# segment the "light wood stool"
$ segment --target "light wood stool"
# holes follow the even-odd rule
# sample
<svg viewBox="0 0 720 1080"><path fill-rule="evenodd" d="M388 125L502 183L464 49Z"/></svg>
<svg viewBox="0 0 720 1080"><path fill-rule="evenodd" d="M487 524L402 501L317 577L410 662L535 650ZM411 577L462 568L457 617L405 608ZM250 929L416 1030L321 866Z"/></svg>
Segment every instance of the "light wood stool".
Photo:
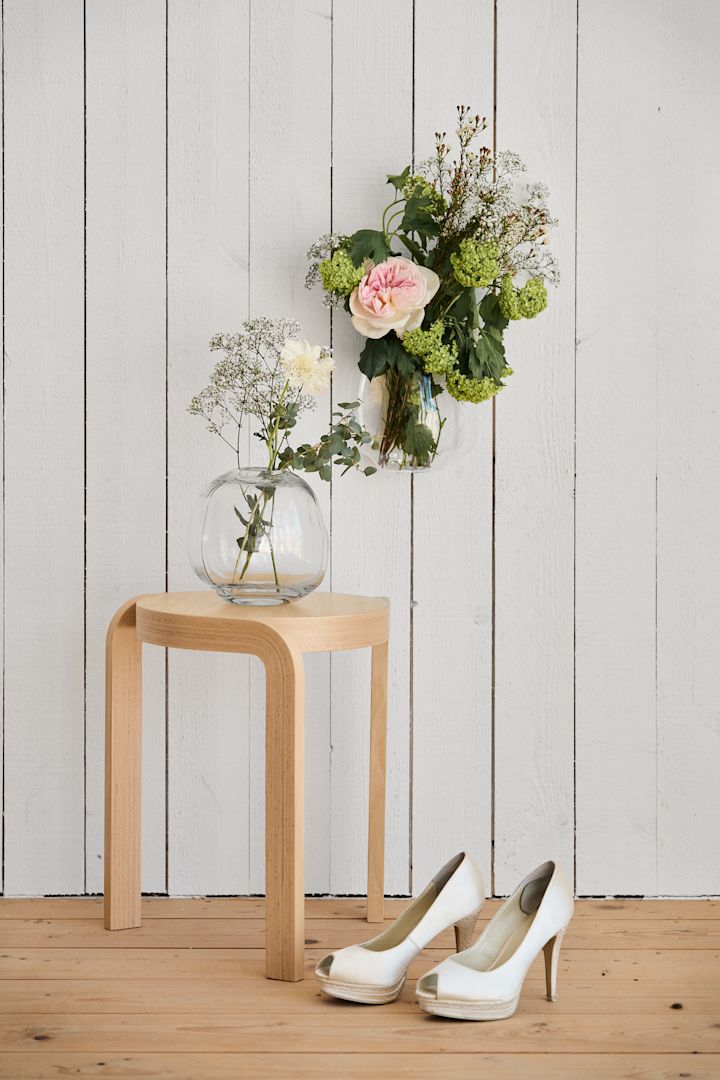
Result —
<svg viewBox="0 0 720 1080"><path fill-rule="evenodd" d="M290 605L254 608L230 604L208 591L141 596L120 607L108 629L106 653L105 834L105 925L108 931L141 926L140 811L141 785L141 642L174 648L255 654L265 663L266 679L266 975L271 978L297 982L304 976L304 736L303 731L304 653L372 647L367 921L383 921L387 683L389 604L386 599L317 592Z"/></svg>

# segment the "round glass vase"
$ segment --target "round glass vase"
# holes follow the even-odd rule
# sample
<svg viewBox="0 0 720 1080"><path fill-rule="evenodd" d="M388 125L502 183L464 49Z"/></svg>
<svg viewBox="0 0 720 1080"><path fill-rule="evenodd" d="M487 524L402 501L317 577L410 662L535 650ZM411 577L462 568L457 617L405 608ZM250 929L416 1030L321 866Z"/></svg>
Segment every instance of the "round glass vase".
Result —
<svg viewBox="0 0 720 1080"><path fill-rule="evenodd" d="M210 585L218 595L233 603L260 606L278 605L299 599L317 588L324 578L328 557L328 534L314 493L305 481L292 472L248 467L230 471L214 479L200 496L191 519L189 537L189 555L193 568L202 581Z"/></svg>
<svg viewBox="0 0 720 1080"><path fill-rule="evenodd" d="M420 473L438 469L438 464L447 461L456 439L456 425L448 420L455 419L453 406L456 402L446 393L436 394L441 388L435 383L436 395L433 394L433 381L429 375L417 372L404 376L391 372L368 381L363 375L358 395L361 405L358 418L372 437L372 442L363 447L363 455L375 467L383 470Z"/></svg>

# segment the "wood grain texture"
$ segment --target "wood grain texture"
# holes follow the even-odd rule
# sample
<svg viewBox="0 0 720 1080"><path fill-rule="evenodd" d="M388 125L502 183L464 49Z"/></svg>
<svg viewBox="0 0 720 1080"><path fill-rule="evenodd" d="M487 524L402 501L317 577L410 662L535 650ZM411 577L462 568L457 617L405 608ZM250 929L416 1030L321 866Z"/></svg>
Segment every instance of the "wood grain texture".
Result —
<svg viewBox="0 0 720 1080"><path fill-rule="evenodd" d="M720 833L720 803L717 796L720 725L720 567L716 556L720 546L720 513L717 496L720 467L720 369L717 343L720 338L720 312L708 285L720 239L720 225L714 213L705 220L705 208L713 203L720 160L720 132L710 113L719 91L716 58L720 37L717 5L701 1L684 12L666 6L666 30L657 44L663 75L655 97L657 112L650 118L658 173L674 179L659 187L654 204L658 218L672 217L679 235L686 238L675 257L654 245L654 278L658 285L656 344L658 409L657 516L657 891L664 893L704 894L717 891L720 880L720 849L706 838ZM677 379L675 365L678 321L691 368L687 378ZM671 275L677 283L673 296L680 318L661 299L662 281ZM691 110L702 138L694 137L684 120ZM685 160L693 167L677 170L676 163Z"/></svg>
<svg viewBox="0 0 720 1080"><path fill-rule="evenodd" d="M516 1080L528 1074L536 1080L554 1080L566 1072L579 1080L676 1080L679 1076L699 1080L715 1080L720 1062L717 1055L667 1054L554 1054L550 1053L496 1054L478 1051L470 1053L394 1053L392 1059L393 1077L399 1080L435 1080L441 1075L444 1080L471 1080L480 1068L499 1080ZM309 1061L307 1055L283 1053L261 1054L233 1053L180 1054L171 1052L160 1055L154 1053L102 1054L108 1075L118 1074L128 1078L145 1078L160 1066L165 1080L196 1080L202 1069L203 1080L235 1080L246 1071L257 1080L307 1080ZM8 1073L4 1074L14 1080L46 1080L64 1075L85 1074L97 1066L98 1053L63 1052L40 1056L36 1053L19 1051L6 1055ZM312 1076L318 1080L387 1080L388 1057L385 1053L324 1053L310 1055Z"/></svg>
<svg viewBox="0 0 720 1080"><path fill-rule="evenodd" d="M86 6L87 303L86 630L86 830L86 889L93 893L102 890L104 654L106 627L120 603L141 592L165 587L165 89L165 0L101 0ZM154 779L145 786L143 809L143 886L146 891L165 890L165 660L159 651L149 650L144 662L144 774Z"/></svg>
<svg viewBox="0 0 720 1080"><path fill-rule="evenodd" d="M377 227L389 197L385 174L401 170L412 155L412 4L388 5L372 0L361 7L345 0L333 6L333 171L332 202L334 231L348 234L362 227ZM410 768L410 628L411 574L410 477L378 474L368 478L353 472L333 484L332 519L332 589L389 596L391 605L388 702L388 782L386 868L386 892L405 895L410 887L409 810ZM369 654L352 654L332 657L330 892L363 892L365 887L365 811L368 788L366 764L369 752L368 700ZM363 340L352 328L346 314L339 310L333 317L333 346L336 363L332 394L335 402L356 400L360 383L357 361ZM383 101L393 102L380 119L362 90L381 81ZM314 291L314 303L320 303L319 290Z"/></svg>
<svg viewBox="0 0 720 1080"><path fill-rule="evenodd" d="M13 894L78 892L84 888L84 510L84 365L83 0L65 0L49 5L10 0L4 4L4 61L5 351L5 670L5 890Z"/></svg>
<svg viewBox="0 0 720 1080"><path fill-rule="evenodd" d="M105 927L109 930L139 927L141 915L141 770L142 748L142 646L136 631L136 603L131 599L114 615L107 632L105 667L105 752L104 877Z"/></svg>
<svg viewBox="0 0 720 1080"><path fill-rule="evenodd" d="M205 383L216 358L207 347L212 333L237 328L248 313L248 272L249 0L173 0L168 9L168 588L198 588L186 554L186 538L192 502L211 479L236 465L223 443L210 435L198 418L187 415L188 401ZM262 767L248 755L248 661L245 657L173 653L169 658L168 833L168 889L177 894L250 892L248 827L251 771Z"/></svg>
<svg viewBox="0 0 720 1080"><path fill-rule="evenodd" d="M413 479L413 760L412 843L413 891L418 893L446 859L451 849L470 851L483 870L488 890L491 885L491 791L492 757L491 724L492 634L492 405L458 405L446 394L448 461L438 458L438 470ZM452 129L457 105L464 102L491 120L484 140L492 146L493 86L493 3L468 1L449 5L445 16L438 21L436 5L427 0L415 4L415 70L425 72L439 65L443 72L442 80L415 78L414 153L416 164L433 154L433 132ZM458 51L457 40L468 44Z"/></svg>
<svg viewBox="0 0 720 1080"><path fill-rule="evenodd" d="M552 853L571 875L574 855L574 610L574 328L576 0L561 0L530 12L522 0L511 0L497 8L497 63L496 136L498 149L519 151L528 168L527 181L541 178L550 188L552 213L559 218L560 228L553 233L553 250L558 258L562 285L550 290L549 307L538 319L510 324L506 336L509 361L515 373L496 401L495 616L495 751L494 883L497 894L508 894L543 854Z"/></svg>
<svg viewBox="0 0 720 1080"><path fill-rule="evenodd" d="M315 344L329 345L329 316L317 297L304 289L304 253L317 236L328 230L330 219L331 137L330 94L331 50L331 0L265 0L252 6L250 55L252 96L250 123L250 191L249 214L250 306L252 316L293 317L302 325L302 336ZM323 656L306 659L307 862L306 889L311 892L328 892L330 883L330 658ZM252 664L250 744L250 891L264 891L263 816L264 690L262 671ZM330 419L330 394L319 399L316 410L302 418L293 432L297 444L317 441ZM330 485L316 477L306 476L316 494L326 526L330 527ZM251 460L264 465L261 444L251 439ZM321 589L330 588L329 573Z"/></svg>

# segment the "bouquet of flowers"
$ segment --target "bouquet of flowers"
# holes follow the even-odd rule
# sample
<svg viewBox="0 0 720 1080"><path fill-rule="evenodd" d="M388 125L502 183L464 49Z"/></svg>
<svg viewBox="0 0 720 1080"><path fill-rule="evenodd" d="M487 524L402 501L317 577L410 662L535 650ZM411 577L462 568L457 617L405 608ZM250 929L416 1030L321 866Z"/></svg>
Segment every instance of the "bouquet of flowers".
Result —
<svg viewBox="0 0 720 1080"><path fill-rule="evenodd" d="M525 168L518 156L474 145L487 122L460 105L456 131L458 151L454 160L444 132L436 134L435 154L413 173L408 165L400 174L387 176L395 196L383 212L380 230L362 229L350 235L331 233L320 237L307 254L310 262L306 285L322 284L326 306L344 305L355 328L365 339L358 366L374 387L377 379L380 405L373 445L380 466L426 468L434 458L444 423L436 400L443 391L462 402L482 403L497 394L512 371L507 362L504 333L511 320L535 318L547 305L547 284L557 283L556 264L546 245L551 220L545 188L536 184L520 188L518 178Z"/></svg>
<svg viewBox="0 0 720 1080"><path fill-rule="evenodd" d="M259 569L249 576L251 568L267 564L267 594L293 598L302 594L303 582L298 583L298 554L303 548L303 538L292 533L305 513L314 518L319 514L309 487L297 479L288 483L288 472L317 473L322 480L331 480L333 466L341 466L342 473L361 468L361 447L371 439L356 417L359 401L341 402L317 441L291 445L293 431L302 415L314 409L318 395L329 389L333 362L330 351L300 338L300 327L294 320L259 318L244 322L241 332L217 334L210 340L210 349L222 353L206 386L190 401L189 412L204 419L210 432L220 437L233 452L239 469L216 479L204 496L198 541L209 547L193 560L199 575L229 599L242 598L244 586L251 585L253 602L263 595L256 580L263 577ZM241 432L248 426L264 448L264 461L259 468L241 468ZM294 505L284 514L280 501L302 498L299 486L306 490L305 509ZM213 537L209 527L211 502L219 508ZM322 573L315 573L307 588L316 587L324 572L325 556L319 555ZM285 572L280 555L291 559L291 569ZM377 470L366 464L361 471L368 476Z"/></svg>

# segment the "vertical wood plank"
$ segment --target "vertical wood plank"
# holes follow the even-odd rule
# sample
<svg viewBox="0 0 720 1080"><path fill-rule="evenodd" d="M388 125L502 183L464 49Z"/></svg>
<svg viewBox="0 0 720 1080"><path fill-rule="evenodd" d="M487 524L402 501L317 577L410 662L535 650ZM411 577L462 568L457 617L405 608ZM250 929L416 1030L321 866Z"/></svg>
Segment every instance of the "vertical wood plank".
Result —
<svg viewBox="0 0 720 1080"><path fill-rule="evenodd" d="M252 5L251 18L250 215L250 308L253 316L293 317L301 324L303 336L317 344L329 344L329 318L318 297L306 291L304 253L318 235L330 228L330 157L331 0L299 0L291 5L284 0L266 0ZM311 893L329 891L330 837L328 825L330 810L330 657L324 654L305 657L307 795L305 889ZM250 792L251 892L264 892L264 824L263 769L265 738L264 674L258 661L252 660L250 760L252 764ZM330 411L330 396L322 397L315 411L303 418L294 431L296 442L316 441L326 428ZM304 477L313 485L327 526L330 521L330 485L316 477ZM253 464L265 464L258 441L254 440ZM329 575L321 587L330 586Z"/></svg>
<svg viewBox="0 0 720 1080"><path fill-rule="evenodd" d="M2 367L2 407L0 411L0 466L3 478L3 505L0 517L0 548L2 563L0 570L0 649L2 660L0 667L0 701L4 706L5 629L5 608L4 595L5 573L5 521L4 488L5 414L5 323L4 316L5 282L4 273L5 235L5 201L3 176L2 199L2 226L0 230L0 245L2 249L2 265L0 265L0 325L2 337L2 354L0 360ZM4 852L4 793L5 731L3 706L0 710L0 852ZM5 136L4 123L4 51L5 47L4 28L4 20L2 16L2 0L0 0L0 77L3 81L0 91L0 145L4 146ZM0 896L4 891L4 856L0 861ZM4 170L4 154L2 166Z"/></svg>
<svg viewBox="0 0 720 1080"><path fill-rule="evenodd" d="M333 35L333 229L343 233L379 226L383 208L390 200L385 175L402 169L412 154L412 3L406 2L389 5L370 0L361 7L348 0L334 4ZM406 895L410 888L409 854L410 712L409 696L411 535L410 477L379 473L369 479L353 472L334 483L332 510L332 586L335 591L389 596L391 605L388 706L388 788L386 866L386 893ZM332 659L331 799L331 891L342 893L365 893L367 880L366 831L368 787L369 717L370 655L366 652L334 655ZM347 314L340 309L333 317L333 344L336 361L333 395L335 401L354 400L360 387L357 360L364 340L352 329Z"/></svg>
<svg viewBox="0 0 720 1080"><path fill-rule="evenodd" d="M86 6L87 256L87 471L86 480L87 742L87 891L102 892L104 644L108 623L122 602L141 593L162 591L165 576L165 0L100 0ZM144 666L143 789L143 890L158 892L165 890L165 709L164 658L161 650L147 649Z"/></svg>
<svg viewBox="0 0 720 1080"><path fill-rule="evenodd" d="M625 4L617 0L581 0L579 11L578 169L576 611L576 712L577 888L580 894L616 893L653 894L656 888L656 753L655 644L656 622L656 348L659 312L668 301L667 279L658 273L659 192L665 182L659 169L658 94L665 76L658 35L665 32L668 4ZM608 78L607 58L612 57L612 78Z"/></svg>
<svg viewBox="0 0 720 1080"><path fill-rule="evenodd" d="M169 7L168 38L168 588L201 588L190 568L186 552L187 524L192 502L211 479L236 465L225 446L186 411L190 398L205 384L214 360L207 343L214 332L236 329L247 316L248 270L248 3L235 0L173 0ZM175 652L169 653L168 840L168 888L173 894L248 892L248 808L249 772L257 766L248 757L248 665L246 657Z"/></svg>
<svg viewBox="0 0 720 1080"><path fill-rule="evenodd" d="M5 371L6 428L5 437L6 582L5 885L9 894L81 892L84 886L84 856L83 461L83 246L83 0L67 0L49 5L7 0L4 6L5 54L5 341L8 358Z"/></svg>
<svg viewBox="0 0 720 1080"><path fill-rule="evenodd" d="M414 478L413 587L413 891L418 893L454 850L468 850L479 863L489 887L491 851L492 499L492 406L459 405L445 394L441 400L449 420L443 438L459 440L447 463L440 458L427 475L420 474ZM440 20L432 0L415 0L415 165L434 153L434 132L453 129L457 105L463 102L490 119L484 139L492 146L493 90L493 3L467 0L448 6ZM423 73L436 69L444 72L441 79L427 79Z"/></svg>
<svg viewBox="0 0 720 1080"><path fill-rule="evenodd" d="M720 247L720 225L714 209L720 165L720 138L715 105L720 87L716 62L720 45L720 13L716 4L703 0L687 7L662 4L663 30L656 44L661 75L645 122L652 130L659 183L655 194L658 221L672 221L673 243L664 245L655 237L651 255L658 329L654 344L658 385L657 547L657 891L662 894L688 895L716 893L720 890L720 802L716 791L720 758L720 562L720 507L717 500L720 471L720 368L718 353L720 313L714 289L716 253ZM667 303L667 283L671 282L672 303Z"/></svg>
<svg viewBox="0 0 720 1080"><path fill-rule="evenodd" d="M497 149L518 150L528 167L527 179L548 184L552 211L560 220L551 240L560 264L560 288L550 290L548 309L532 322L511 323L505 336L509 364L516 372L496 401L495 611L495 893L506 895L542 858L557 858L571 877L573 869L574 583L574 325L576 0L559 0L531 10L520 0L509 0L498 7L496 127Z"/></svg>

